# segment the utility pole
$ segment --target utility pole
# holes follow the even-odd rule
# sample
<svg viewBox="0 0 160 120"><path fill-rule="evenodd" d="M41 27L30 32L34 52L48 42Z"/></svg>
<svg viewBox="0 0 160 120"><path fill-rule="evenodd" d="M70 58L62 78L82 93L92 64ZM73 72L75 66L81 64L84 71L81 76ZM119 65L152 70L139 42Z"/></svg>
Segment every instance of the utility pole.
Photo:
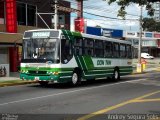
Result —
<svg viewBox="0 0 160 120"><path fill-rule="evenodd" d="M141 4L140 8L140 12L139 25L139 40L138 53L138 61L137 68L137 72L140 72L141 74L142 70L141 59L141 55L142 41L142 10L143 6Z"/></svg>
<svg viewBox="0 0 160 120"><path fill-rule="evenodd" d="M54 24L54 29L57 29L57 23L58 23L57 19L58 21L57 16L57 0L55 0L55 9L54 14L55 12L54 19L55 23Z"/></svg>

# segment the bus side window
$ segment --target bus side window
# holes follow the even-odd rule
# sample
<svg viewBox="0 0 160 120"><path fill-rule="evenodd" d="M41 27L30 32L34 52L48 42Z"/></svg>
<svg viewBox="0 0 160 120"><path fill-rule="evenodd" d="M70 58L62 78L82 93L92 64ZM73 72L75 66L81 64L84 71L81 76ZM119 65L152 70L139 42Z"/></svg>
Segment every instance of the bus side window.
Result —
<svg viewBox="0 0 160 120"><path fill-rule="evenodd" d="M69 62L69 61L72 57L73 56L71 51L72 47L71 45L71 41L70 41L66 39L61 39L61 62L65 64Z"/></svg>
<svg viewBox="0 0 160 120"><path fill-rule="evenodd" d="M117 43L113 43L113 57L118 58L120 57L119 50L119 44Z"/></svg>
<svg viewBox="0 0 160 120"><path fill-rule="evenodd" d="M102 40L95 40L94 48L96 57L104 57L104 49L103 44L104 44Z"/></svg>
<svg viewBox="0 0 160 120"><path fill-rule="evenodd" d="M132 58L132 56L131 45L128 45L126 46L127 58Z"/></svg>
<svg viewBox="0 0 160 120"><path fill-rule="evenodd" d="M82 39L84 38L80 37L75 37L73 44L74 46L74 54L77 55L82 55Z"/></svg>
<svg viewBox="0 0 160 120"><path fill-rule="evenodd" d="M80 47L76 47L74 48L75 50L74 54L75 52L75 55L82 55L82 48Z"/></svg>
<svg viewBox="0 0 160 120"><path fill-rule="evenodd" d="M112 43L110 42L105 42L104 47L104 56L107 57L112 57L112 53L113 55L112 50L113 52L112 47Z"/></svg>
<svg viewBox="0 0 160 120"><path fill-rule="evenodd" d="M126 46L124 44L120 44L120 57L122 58L126 58Z"/></svg>
<svg viewBox="0 0 160 120"><path fill-rule="evenodd" d="M90 38L84 38L84 44L83 51L83 55L87 55L92 56L94 55L93 50L93 48L94 40Z"/></svg>

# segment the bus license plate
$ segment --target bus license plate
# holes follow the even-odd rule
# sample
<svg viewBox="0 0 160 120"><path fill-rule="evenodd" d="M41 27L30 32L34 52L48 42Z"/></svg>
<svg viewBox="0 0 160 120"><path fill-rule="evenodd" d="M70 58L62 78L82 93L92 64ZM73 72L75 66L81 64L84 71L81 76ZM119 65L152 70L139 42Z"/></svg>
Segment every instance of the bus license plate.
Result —
<svg viewBox="0 0 160 120"><path fill-rule="evenodd" d="M35 80L39 80L39 77L35 77Z"/></svg>

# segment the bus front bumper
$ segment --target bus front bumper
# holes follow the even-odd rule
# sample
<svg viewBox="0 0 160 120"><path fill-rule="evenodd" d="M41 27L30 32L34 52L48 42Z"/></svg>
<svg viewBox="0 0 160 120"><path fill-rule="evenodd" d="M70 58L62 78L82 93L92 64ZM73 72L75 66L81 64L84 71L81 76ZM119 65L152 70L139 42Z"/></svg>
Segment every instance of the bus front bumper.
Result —
<svg viewBox="0 0 160 120"><path fill-rule="evenodd" d="M25 80L38 81L57 81L59 78L59 76L50 75L40 76L32 75L28 75L24 73L20 73L20 79Z"/></svg>
<svg viewBox="0 0 160 120"><path fill-rule="evenodd" d="M47 75L43 76L29 75L24 73L20 73L20 79L28 81L46 81L54 83L64 83L69 82L71 78L67 79L62 78L61 79L59 75Z"/></svg>

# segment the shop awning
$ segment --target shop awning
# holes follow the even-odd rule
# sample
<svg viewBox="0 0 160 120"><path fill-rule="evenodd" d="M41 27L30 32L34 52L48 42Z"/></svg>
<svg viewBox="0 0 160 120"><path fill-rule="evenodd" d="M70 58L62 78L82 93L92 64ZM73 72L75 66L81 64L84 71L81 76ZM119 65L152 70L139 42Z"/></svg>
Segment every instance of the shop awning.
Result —
<svg viewBox="0 0 160 120"><path fill-rule="evenodd" d="M7 44L5 43L10 44L22 44L22 42L23 34L19 33L10 33L4 32L0 32L0 44Z"/></svg>

